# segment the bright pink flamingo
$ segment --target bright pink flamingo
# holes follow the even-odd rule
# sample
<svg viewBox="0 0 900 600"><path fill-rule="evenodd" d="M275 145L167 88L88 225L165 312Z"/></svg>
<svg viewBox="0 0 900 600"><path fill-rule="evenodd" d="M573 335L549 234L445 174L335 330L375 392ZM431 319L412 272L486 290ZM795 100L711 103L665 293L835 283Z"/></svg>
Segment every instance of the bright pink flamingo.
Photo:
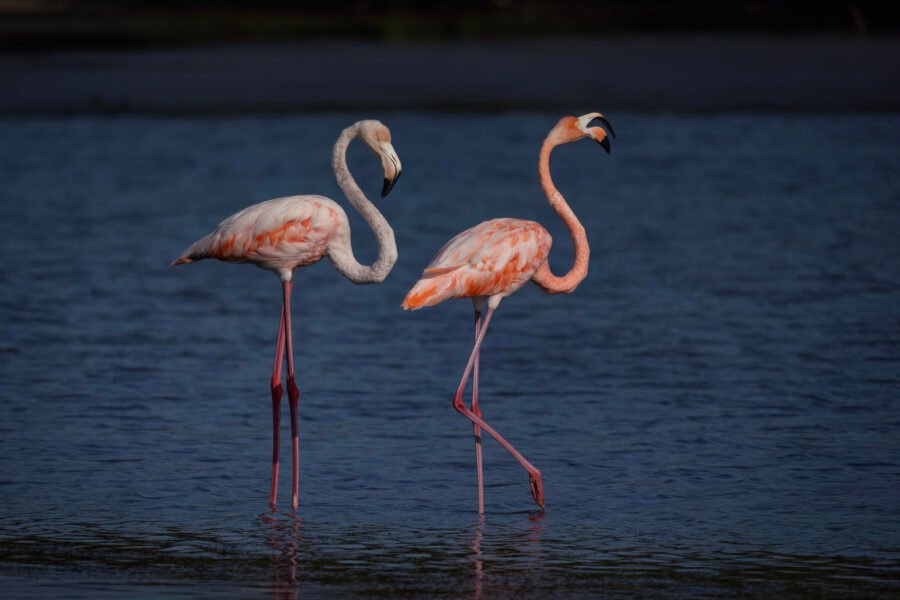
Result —
<svg viewBox="0 0 900 600"><path fill-rule="evenodd" d="M397 249L392 229L381 213L366 197L349 172L346 161L346 151L350 142L358 137L380 158L384 172L383 198L388 194L401 174L401 163L391 144L391 135L387 127L378 121L364 120L344 129L333 148L332 165L340 188L374 231L378 244L378 257L372 266L361 265L354 257L347 215L337 202L322 196L309 195L278 198L250 206L221 222L215 230L188 247L171 266L185 264L208 258L237 263L249 263L276 273L282 281L283 302L277 340L271 386L273 417L273 442L272 475L269 503L275 509L279 468L279 443L280 409L282 393L281 376L286 344L287 368L287 386L291 418L293 461L292 507L297 510L299 469L298 412L299 392L295 382L291 328L290 302L294 269L310 265L327 256L339 272L356 284L380 283L387 277L397 259Z"/></svg>
<svg viewBox="0 0 900 600"><path fill-rule="evenodd" d="M479 351L493 313L502 299L521 288L531 279L547 293L571 293L585 277L588 269L589 247L584 228L553 183L549 171L549 158L552 150L557 146L589 137L602 145L609 154L610 146L606 130L590 125L596 120L614 135L612 127L600 113L592 113L579 117L563 117L549 133L540 149L538 170L541 184L550 204L566 224L573 238L575 249L574 265L564 276L554 276L547 263L552 240L547 230L538 223L521 219L503 218L486 221L457 235L441 249L403 301L404 309L416 309L437 304L449 298L472 298L475 311L475 340L472 352L453 400L453 407L474 423L479 514L484 512L484 499L481 442L481 428L497 440L528 471L532 495L536 503L543 509L544 497L541 473L483 419L478 404L478 379ZM469 377L474 368L471 409L466 407L462 396ZM482 318L485 299L487 303L487 310Z"/></svg>

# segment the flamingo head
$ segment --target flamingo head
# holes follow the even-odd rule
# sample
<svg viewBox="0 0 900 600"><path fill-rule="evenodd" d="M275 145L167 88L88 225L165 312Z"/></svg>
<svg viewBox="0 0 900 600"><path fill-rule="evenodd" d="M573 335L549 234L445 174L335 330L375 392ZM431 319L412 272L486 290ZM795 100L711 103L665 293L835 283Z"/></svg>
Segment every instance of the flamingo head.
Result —
<svg viewBox="0 0 900 600"><path fill-rule="evenodd" d="M577 117L571 116L562 118L557 124L551 134L556 136L559 143L570 143L587 137L601 145L608 154L611 150L609 136L615 137L615 133L610 123L601 113L594 112Z"/></svg>
<svg viewBox="0 0 900 600"><path fill-rule="evenodd" d="M388 128L379 121L375 120L365 120L358 123L360 137L373 152L380 158L384 172L384 184L381 194L382 198L388 195L401 175L402 167L398 156L391 143L391 134Z"/></svg>

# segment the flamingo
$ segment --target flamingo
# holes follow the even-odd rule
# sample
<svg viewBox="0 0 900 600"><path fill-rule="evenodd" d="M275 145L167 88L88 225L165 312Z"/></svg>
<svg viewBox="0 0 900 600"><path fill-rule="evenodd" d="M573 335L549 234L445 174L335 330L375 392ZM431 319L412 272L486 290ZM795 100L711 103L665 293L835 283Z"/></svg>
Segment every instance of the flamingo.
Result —
<svg viewBox="0 0 900 600"><path fill-rule="evenodd" d="M384 173L383 198L389 193L401 174L401 163L392 145L390 130L377 120L362 120L344 129L336 141L332 156L332 166L339 186L348 200L360 213L374 232L378 242L378 257L371 266L362 265L354 257L348 218L341 206L331 199L317 195L299 195L268 200L243 209L221 222L214 231L190 245L170 266L186 264L209 258L235 263L249 263L278 274L282 284L282 306L271 383L273 423L272 477L268 504L275 510L279 469L279 436L282 389L282 369L286 349L287 365L287 390L290 408L293 458L292 509L298 509L299 461L298 412L299 392L295 382L290 307L294 269L317 263L326 255L338 271L355 284L381 283L393 268L398 256L393 230L382 214L366 197L350 173L346 161L346 150L351 141L358 137L380 158Z"/></svg>
<svg viewBox="0 0 900 600"><path fill-rule="evenodd" d="M590 113L579 117L567 116L558 121L548 134L540 150L538 168L541 185L549 203L566 224L573 239L575 250L574 264L565 275L555 276L547 263L552 240L548 231L540 223L514 218L499 218L483 222L455 236L436 255L402 302L403 308L413 310L437 304L451 298L472 298L475 314L475 339L473 348L452 402L454 409L471 421L474 428L479 514L484 514L483 464L481 445L481 430L485 431L502 445L524 468L529 475L532 497L540 508L544 507L544 493L541 473L484 420L478 402L479 351L493 314L502 300L522 287L530 280L537 284L545 293L571 293L588 274L589 246L584 228L552 181L549 169L550 154L555 147L587 137L596 141L609 153L610 145L607 131L615 137L612 127L601 113ZM474 371L471 408L466 407L462 396L469 377ZM592 126L596 120L604 127ZM488 308L482 316L485 303Z"/></svg>

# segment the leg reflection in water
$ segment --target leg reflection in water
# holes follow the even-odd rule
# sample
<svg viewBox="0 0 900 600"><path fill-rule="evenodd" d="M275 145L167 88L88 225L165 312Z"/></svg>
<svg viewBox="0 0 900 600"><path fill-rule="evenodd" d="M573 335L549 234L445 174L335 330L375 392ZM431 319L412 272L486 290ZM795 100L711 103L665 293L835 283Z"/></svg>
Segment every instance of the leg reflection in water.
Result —
<svg viewBox="0 0 900 600"><path fill-rule="evenodd" d="M297 578L298 550L300 538L301 518L294 513L280 514L275 509L270 513L260 514L260 520L268 526L266 541L273 551L272 560L272 596L274 600L295 600L299 598L300 586Z"/></svg>
<svg viewBox="0 0 900 600"><path fill-rule="evenodd" d="M514 522L494 520L492 528L487 527L485 515L480 515L470 537L466 551L466 560L470 566L472 598L476 600L501 596L510 596L513 589L538 591L545 582L545 567L543 559L542 540L544 532L544 511L533 511L528 514L527 521Z"/></svg>
<svg viewBox="0 0 900 600"><path fill-rule="evenodd" d="M483 565L481 545L484 531L485 518L483 514L479 514L478 521L474 531L472 542L470 547L471 551L469 559L473 566L473 578L474 582L473 591L473 596L474 600L481 600L483 592Z"/></svg>

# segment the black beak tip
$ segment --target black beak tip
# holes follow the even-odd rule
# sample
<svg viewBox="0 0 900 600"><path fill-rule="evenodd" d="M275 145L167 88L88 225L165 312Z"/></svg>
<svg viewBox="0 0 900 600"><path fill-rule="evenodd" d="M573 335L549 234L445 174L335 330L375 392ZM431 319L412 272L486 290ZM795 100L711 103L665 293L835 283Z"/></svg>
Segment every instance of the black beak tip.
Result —
<svg viewBox="0 0 900 600"><path fill-rule="evenodd" d="M608 137L605 137L601 140L597 140L597 144L598 143L603 147L607 154L611 154L611 145L609 141Z"/></svg>
<svg viewBox="0 0 900 600"><path fill-rule="evenodd" d="M382 198L386 197L390 192L400 177L402 172L398 172L392 180L385 178L383 188L381 194Z"/></svg>
<svg viewBox="0 0 900 600"><path fill-rule="evenodd" d="M612 126L608 120L602 117L598 117L598 121L599 119L605 127L613 138L615 139L616 135L614 130Z"/></svg>

